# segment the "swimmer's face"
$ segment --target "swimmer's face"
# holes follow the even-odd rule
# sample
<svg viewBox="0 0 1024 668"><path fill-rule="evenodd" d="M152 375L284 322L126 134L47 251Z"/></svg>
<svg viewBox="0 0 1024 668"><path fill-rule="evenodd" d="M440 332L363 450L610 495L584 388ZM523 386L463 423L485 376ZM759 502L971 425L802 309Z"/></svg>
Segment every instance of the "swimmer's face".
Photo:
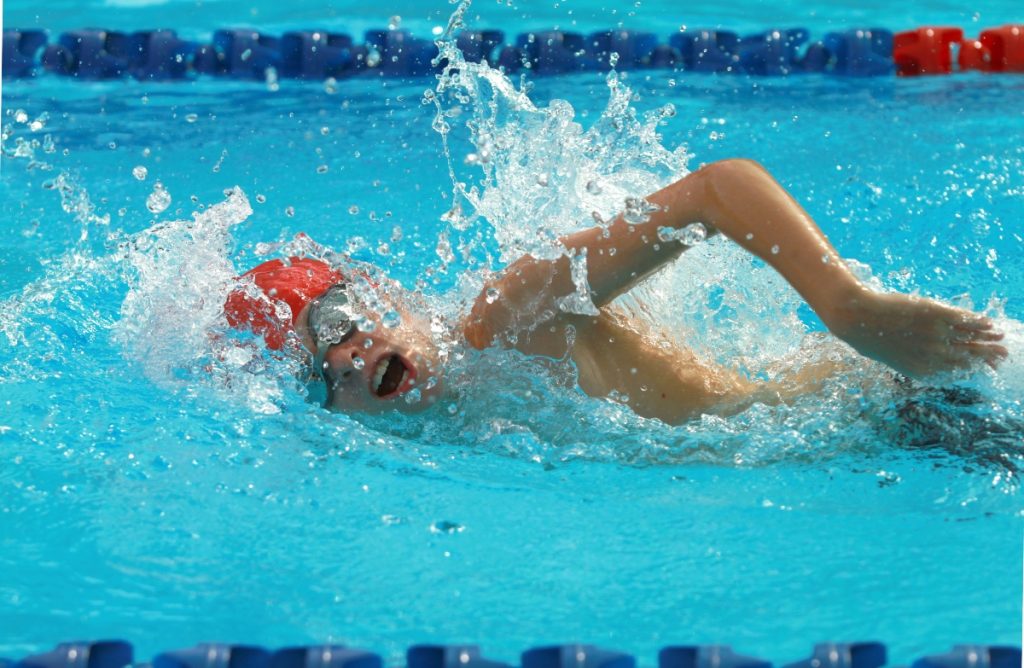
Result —
<svg viewBox="0 0 1024 668"><path fill-rule="evenodd" d="M434 404L440 396L442 366L438 349L423 322L409 314L402 313L402 321L398 326L387 329L375 314L366 314L374 326L372 332L357 331L345 341L330 346L324 359L324 375L330 386L330 407L337 410L352 410L374 413L397 409L406 412L418 412ZM308 307L301 312L295 327L307 349L316 354L318 349L308 331Z"/></svg>

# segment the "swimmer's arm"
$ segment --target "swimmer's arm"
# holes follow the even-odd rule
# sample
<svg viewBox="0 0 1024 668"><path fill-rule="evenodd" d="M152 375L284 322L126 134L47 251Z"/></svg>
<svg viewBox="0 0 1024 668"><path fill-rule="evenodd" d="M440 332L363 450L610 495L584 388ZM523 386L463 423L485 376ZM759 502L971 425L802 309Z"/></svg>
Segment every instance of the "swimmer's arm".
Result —
<svg viewBox="0 0 1024 668"><path fill-rule="evenodd" d="M646 198L658 208L645 223L630 224L620 215L607 228L595 227L562 237L559 241L573 253L586 253L587 276L593 302L601 308L680 255L687 248L678 241L660 241L658 231L663 227L680 230L693 223L703 223L710 236L720 232L777 269L827 324L840 318L838 305L849 302L862 287L809 216L767 172L751 160L730 160L710 164ZM540 261L527 255L511 265L493 285L503 297L497 305L485 308L479 299L474 311L496 330L511 327L531 314L538 315L557 308L557 299L575 291L568 258Z"/></svg>

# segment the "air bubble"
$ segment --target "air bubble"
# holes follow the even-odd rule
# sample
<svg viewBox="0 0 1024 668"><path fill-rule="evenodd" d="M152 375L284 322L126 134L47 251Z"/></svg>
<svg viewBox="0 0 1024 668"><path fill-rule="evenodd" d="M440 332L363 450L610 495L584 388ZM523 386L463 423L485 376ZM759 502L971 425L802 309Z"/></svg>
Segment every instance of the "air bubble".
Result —
<svg viewBox="0 0 1024 668"><path fill-rule="evenodd" d="M780 247L777 245L773 245L771 248L771 252L773 255L777 255L780 251Z"/></svg>
<svg viewBox="0 0 1024 668"><path fill-rule="evenodd" d="M156 214L161 213L167 209L171 203L172 199L170 195L159 180L154 185L154 191L147 197L146 204L147 208L151 213Z"/></svg>
<svg viewBox="0 0 1024 668"><path fill-rule="evenodd" d="M352 365L355 369L359 370L363 369L365 365L365 361L360 357L357 356L352 358Z"/></svg>
<svg viewBox="0 0 1024 668"><path fill-rule="evenodd" d="M374 343L374 342L371 338L367 338L364 342L363 346L365 349L369 349L373 347Z"/></svg>
<svg viewBox="0 0 1024 668"><path fill-rule="evenodd" d="M488 287L485 294L485 299L488 304L492 304L499 299L500 295L500 291L496 288L492 287Z"/></svg>
<svg viewBox="0 0 1024 668"><path fill-rule="evenodd" d="M185 120L189 123L193 123L197 122L198 118L198 114L194 113L190 113L185 116Z"/></svg>
<svg viewBox="0 0 1024 668"><path fill-rule="evenodd" d="M352 215L356 215L358 214L360 210L358 206L356 205L351 205L348 209L348 213Z"/></svg>
<svg viewBox="0 0 1024 668"><path fill-rule="evenodd" d="M316 172L319 174L323 174L327 173L328 169L328 165L320 165L316 168Z"/></svg>
<svg viewBox="0 0 1024 668"><path fill-rule="evenodd" d="M266 198L265 195L261 194L257 194L255 198L257 202L258 203L262 204L266 202Z"/></svg>
<svg viewBox="0 0 1024 668"><path fill-rule="evenodd" d="M287 217L293 217L295 213L295 208L291 206L287 206L284 212Z"/></svg>
<svg viewBox="0 0 1024 668"><path fill-rule="evenodd" d="M537 185L544 187L548 186L549 182L549 178L547 173L542 173L536 176L536 181Z"/></svg>
<svg viewBox="0 0 1024 668"><path fill-rule="evenodd" d="M132 173L135 179L142 181L146 179L148 172L147 167L139 165L133 168Z"/></svg>
<svg viewBox="0 0 1024 668"><path fill-rule="evenodd" d="M27 113L23 109L19 109L14 112L14 120L18 123L22 124L27 123L29 117Z"/></svg>
<svg viewBox="0 0 1024 668"><path fill-rule="evenodd" d="M600 195L603 191L599 183L595 180L587 181L586 188L587 192L593 195Z"/></svg>
<svg viewBox="0 0 1024 668"><path fill-rule="evenodd" d="M397 311L389 310L382 317L381 321L384 327L391 329L400 325L402 320L401 316Z"/></svg>
<svg viewBox="0 0 1024 668"><path fill-rule="evenodd" d="M421 390L418 388L413 388L406 393L404 399L406 403L411 405L417 403L421 401Z"/></svg>

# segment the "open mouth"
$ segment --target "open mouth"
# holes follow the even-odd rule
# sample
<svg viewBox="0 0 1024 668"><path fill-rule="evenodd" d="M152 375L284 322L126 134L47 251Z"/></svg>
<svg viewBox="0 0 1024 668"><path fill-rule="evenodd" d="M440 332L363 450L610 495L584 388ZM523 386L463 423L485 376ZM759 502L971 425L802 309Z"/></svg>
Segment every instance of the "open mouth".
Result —
<svg viewBox="0 0 1024 668"><path fill-rule="evenodd" d="M400 355L394 354L385 357L378 361L371 382L371 391L379 398L388 398L407 388L409 381L413 379L415 374L413 370Z"/></svg>

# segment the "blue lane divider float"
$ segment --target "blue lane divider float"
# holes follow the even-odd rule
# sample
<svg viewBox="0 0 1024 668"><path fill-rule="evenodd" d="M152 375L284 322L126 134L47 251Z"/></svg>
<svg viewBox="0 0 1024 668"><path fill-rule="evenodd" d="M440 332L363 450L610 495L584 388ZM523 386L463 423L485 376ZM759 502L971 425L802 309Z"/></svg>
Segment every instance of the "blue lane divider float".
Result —
<svg viewBox="0 0 1024 668"><path fill-rule="evenodd" d="M601 649L592 645L569 644L563 645L541 647L528 650L521 655L521 668L635 668L636 664L635 658L628 654L612 650Z"/></svg>
<svg viewBox="0 0 1024 668"><path fill-rule="evenodd" d="M729 646L709 645L707 646L675 646L663 648L659 653L658 660L658 668L772 668L771 661L735 654Z"/></svg>
<svg viewBox="0 0 1024 668"><path fill-rule="evenodd" d="M323 645L288 647L274 651L259 646L209 643L160 653L151 662L151 668L383 668L382 657L370 651L338 645ZM12 660L0 659L0 668L124 668L135 664L131 645L119 639L95 642L63 642L49 652ZM636 660L631 654L590 645L567 644L527 649L520 657L520 668L636 668ZM658 654L658 668L774 668L771 661L737 654L727 645L674 645L663 648ZM1020 647L979 645L956 645L948 652L920 657L911 664L911 668L1020 668L1022 656ZM875 642L827 643L815 645L811 657L794 663L782 664L782 668L880 668L887 664L887 651L883 644ZM511 665L482 657L477 645L421 645L410 646L406 655L406 668L515 668Z"/></svg>
<svg viewBox="0 0 1024 668"><path fill-rule="evenodd" d="M510 664L483 658L478 647L474 645L430 645L424 644L410 647L407 652L406 668L513 668Z"/></svg>
<svg viewBox="0 0 1024 668"><path fill-rule="evenodd" d="M1021 649L1016 647L997 646L957 645L949 652L920 658L913 663L911 668L1019 668L1022 664L1022 656Z"/></svg>
<svg viewBox="0 0 1024 668"><path fill-rule="evenodd" d="M296 79L319 80L369 73L386 76L418 76L436 72L443 63L434 63L438 50L433 40L421 39L404 30L368 30L359 44L349 34L315 30L290 31L279 37L248 29L217 29L208 44L182 39L172 29L125 32L91 29L62 32L52 44L44 31L7 29L3 33L3 77L12 78L35 76L42 71L80 79L95 80L131 77L144 80L185 80L199 75L261 80L273 76ZM769 76L805 72L820 72L856 76L873 76L893 72L892 33L875 27L830 34L814 42L805 28L779 28L745 36L725 30L686 29L663 42L654 33L628 30L606 30L588 34L556 30L522 33L509 45L500 30L463 31L456 40L468 60L488 62L511 73L527 70L542 74L605 70L614 65L621 70L665 68L703 72L729 72Z"/></svg>
<svg viewBox="0 0 1024 668"><path fill-rule="evenodd" d="M879 668L887 663L887 653L884 645L876 642L866 643L826 643L815 645L811 658L786 665L782 668Z"/></svg>
<svg viewBox="0 0 1024 668"><path fill-rule="evenodd" d="M126 642L118 640L91 642L70 642L58 644L52 651L23 658L13 663L14 668L121 668L134 663L132 646Z"/></svg>

